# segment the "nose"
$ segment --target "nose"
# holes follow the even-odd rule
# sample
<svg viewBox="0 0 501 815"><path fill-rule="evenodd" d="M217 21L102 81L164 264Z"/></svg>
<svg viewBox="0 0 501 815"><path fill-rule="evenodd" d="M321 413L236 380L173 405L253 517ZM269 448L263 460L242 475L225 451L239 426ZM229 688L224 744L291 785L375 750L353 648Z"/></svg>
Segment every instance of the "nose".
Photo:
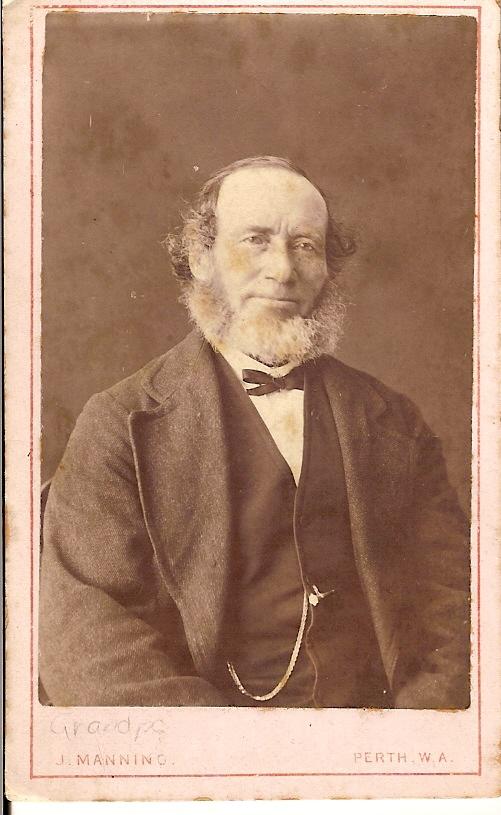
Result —
<svg viewBox="0 0 501 815"><path fill-rule="evenodd" d="M267 254L266 260L265 277L278 283L283 284L289 283L295 272L293 261L286 243L281 243L274 246Z"/></svg>

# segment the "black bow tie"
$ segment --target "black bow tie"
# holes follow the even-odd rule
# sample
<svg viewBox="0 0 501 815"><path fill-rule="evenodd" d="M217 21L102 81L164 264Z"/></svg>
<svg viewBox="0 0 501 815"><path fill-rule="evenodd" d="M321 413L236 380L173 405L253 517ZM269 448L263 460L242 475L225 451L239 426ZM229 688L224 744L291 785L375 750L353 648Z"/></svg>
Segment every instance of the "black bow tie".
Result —
<svg viewBox="0 0 501 815"><path fill-rule="evenodd" d="M294 390L292 389L304 390L304 368L300 366L293 369L288 373L281 377L273 377L269 374L263 371L248 369L242 370L242 378L245 383L256 385L257 387L247 389L247 393L253 396L261 396L275 391L284 390Z"/></svg>

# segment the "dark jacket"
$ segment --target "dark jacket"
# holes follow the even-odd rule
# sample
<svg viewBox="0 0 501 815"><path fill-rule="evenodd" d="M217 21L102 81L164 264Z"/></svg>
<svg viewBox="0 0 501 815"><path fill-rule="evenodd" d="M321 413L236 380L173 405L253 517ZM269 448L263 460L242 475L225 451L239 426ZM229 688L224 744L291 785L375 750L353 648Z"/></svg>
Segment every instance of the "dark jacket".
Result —
<svg viewBox="0 0 501 815"><path fill-rule="evenodd" d="M222 406L211 350L195 331L175 348L114 387L91 398L81 414L51 486L45 516L40 615L40 673L48 697L55 705L226 705L226 700L216 685L226 658L219 648L230 572L230 531L229 476ZM469 539L467 526L448 481L439 443L410 401L369 376L327 356L320 362L339 435L346 478L354 553L396 707L425 708L466 707L469 703Z"/></svg>

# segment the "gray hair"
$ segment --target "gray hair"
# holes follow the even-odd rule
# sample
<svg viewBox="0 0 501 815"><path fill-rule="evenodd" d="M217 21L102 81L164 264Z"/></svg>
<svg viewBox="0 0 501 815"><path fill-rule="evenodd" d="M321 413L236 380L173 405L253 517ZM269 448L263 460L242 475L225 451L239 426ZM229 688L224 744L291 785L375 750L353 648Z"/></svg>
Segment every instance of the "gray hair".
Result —
<svg viewBox="0 0 501 815"><path fill-rule="evenodd" d="M212 247L216 234L216 208L220 190L223 180L240 169L253 168L282 168L301 176L310 182L321 195L327 207L328 221L326 236L326 259L332 278L336 276L340 270L342 260L353 253L356 247L353 239L332 216L327 198L320 188L309 179L305 172L287 159L273 156L258 156L240 160L224 167L209 178L198 193L193 206L183 213L181 226L166 237L163 242L169 252L174 274L180 280L187 281L193 278L189 263L189 249L197 244L202 249L208 250Z"/></svg>

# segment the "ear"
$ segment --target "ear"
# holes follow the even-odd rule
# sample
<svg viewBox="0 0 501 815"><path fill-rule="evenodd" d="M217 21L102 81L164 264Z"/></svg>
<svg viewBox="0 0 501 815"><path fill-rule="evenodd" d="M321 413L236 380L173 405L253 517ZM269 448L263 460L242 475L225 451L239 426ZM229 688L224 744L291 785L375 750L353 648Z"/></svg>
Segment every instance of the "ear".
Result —
<svg viewBox="0 0 501 815"><path fill-rule="evenodd" d="M212 259L209 250L198 245L193 245L189 250L188 256L190 269L194 278L203 282L210 282L212 278Z"/></svg>

